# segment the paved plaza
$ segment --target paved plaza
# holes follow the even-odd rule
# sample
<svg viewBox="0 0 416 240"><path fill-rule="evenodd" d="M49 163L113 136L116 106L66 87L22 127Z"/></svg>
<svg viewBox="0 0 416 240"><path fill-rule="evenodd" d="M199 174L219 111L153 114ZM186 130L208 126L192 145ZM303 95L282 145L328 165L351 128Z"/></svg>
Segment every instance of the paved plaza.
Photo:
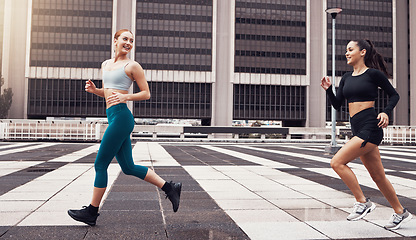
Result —
<svg viewBox="0 0 416 240"><path fill-rule="evenodd" d="M196 239L347 239L416 239L416 217L396 231L385 230L383 226L391 216L392 210L359 160L348 164L356 174L365 194L377 205L377 209L361 220L349 223L346 218L355 201L351 193L329 165L330 157L324 153L325 143L256 143L146 142L140 141L132 144L135 163L151 167L164 179L183 183L181 203L178 213L173 213L171 205L162 192L152 185L134 177L123 175L115 159L110 166L108 191L102 204L96 227L90 227L72 220L65 212L70 208L75 209L89 204L94 176L93 162L100 145L96 143L28 142L0 142L0 239ZM416 146L381 146L380 150L387 176L394 186L402 204L416 214Z"/></svg>

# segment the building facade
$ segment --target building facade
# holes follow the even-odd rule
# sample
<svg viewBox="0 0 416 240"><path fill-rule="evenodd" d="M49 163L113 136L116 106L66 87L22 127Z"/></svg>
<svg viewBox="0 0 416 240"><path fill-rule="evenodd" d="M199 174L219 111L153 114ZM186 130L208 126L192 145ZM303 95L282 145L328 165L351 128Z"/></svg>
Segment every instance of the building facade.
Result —
<svg viewBox="0 0 416 240"><path fill-rule="evenodd" d="M105 117L105 103L103 99L84 91L84 82L90 78L101 88L101 62L112 56L112 36L118 29L126 28L135 33L136 41L130 57L142 65L152 93L151 99L128 104L136 118L176 118L201 119L203 125L230 126L233 120L281 120L284 126L300 126L323 127L330 117L330 108L324 92L320 86L320 80L323 76L332 74L332 32L331 17L324 12L326 8L339 7L344 10L337 16L336 33L336 86L343 74L351 69L346 63L344 55L346 45L350 39L368 38L373 41L387 62L393 84L401 96L393 118L394 124L405 125L416 125L416 60L416 22L416 3L406 0L349 1L335 0L316 1L310 0L191 0L91 0L87 1L73 0L0 0L0 33L1 75L5 81L5 87L11 87L14 93L12 107L9 113L9 118L86 117ZM385 106L388 97L381 92L375 106L380 110ZM338 121L348 121L347 104L337 114ZM140 91L135 85L130 92Z"/></svg>

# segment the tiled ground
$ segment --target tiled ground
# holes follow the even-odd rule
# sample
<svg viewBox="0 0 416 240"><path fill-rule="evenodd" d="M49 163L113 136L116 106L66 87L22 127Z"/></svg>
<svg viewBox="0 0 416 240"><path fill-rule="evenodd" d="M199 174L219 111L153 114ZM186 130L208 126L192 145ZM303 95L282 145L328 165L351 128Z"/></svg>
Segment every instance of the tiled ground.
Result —
<svg viewBox="0 0 416 240"><path fill-rule="evenodd" d="M354 201L351 193L329 166L330 157L324 154L325 145L312 143L295 144L291 143L257 144L231 143L172 143L138 142L133 145L133 154L136 163L151 167L166 180L182 181L183 185L182 201L178 213L173 213L169 202L157 188L139 179L122 174L116 160L111 164L109 170L109 190L101 207L96 227L89 227L74 221L67 216L66 210L89 204L94 174L93 163L99 144L75 143L13 143L1 142L0 147L0 239L355 239L416 238L416 218L396 231L388 231L382 228L392 214L392 210L358 159L349 165L357 175L365 194L377 204L377 209L362 220L355 222L346 222L346 217ZM393 184L403 205L416 214L416 146L380 146L387 177Z"/></svg>

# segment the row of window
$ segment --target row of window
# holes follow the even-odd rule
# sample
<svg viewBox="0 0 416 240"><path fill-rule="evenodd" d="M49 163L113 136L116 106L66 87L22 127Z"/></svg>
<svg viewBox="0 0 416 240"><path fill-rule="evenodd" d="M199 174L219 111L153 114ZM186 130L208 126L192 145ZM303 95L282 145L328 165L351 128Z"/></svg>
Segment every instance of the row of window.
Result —
<svg viewBox="0 0 416 240"><path fill-rule="evenodd" d="M43 118L47 116L63 116L84 117L88 116L105 117L105 101L96 95L85 92L84 87L84 81L65 79L29 79L28 86L28 118ZM102 88L102 81L94 81L97 87Z"/></svg>
<svg viewBox="0 0 416 240"><path fill-rule="evenodd" d="M235 37L236 40L248 40L261 41L280 42L300 43L306 43L306 38L304 37L283 36L260 35L250 34L249 34L236 34Z"/></svg>
<svg viewBox="0 0 416 240"><path fill-rule="evenodd" d="M212 33L210 32L200 32L202 31L195 32L183 31L185 30L180 31L176 31L166 30L162 31L158 30L149 30L139 29L141 30L136 32L136 39L140 36L159 37L167 37L192 38L211 39L212 37Z"/></svg>
<svg viewBox="0 0 416 240"><path fill-rule="evenodd" d="M304 53L284 52L276 52L256 51L250 51L236 50L235 52L235 56L257 57L277 58L289 58L304 59L306 58L306 54Z"/></svg>
<svg viewBox="0 0 416 240"><path fill-rule="evenodd" d="M381 41L373 40L372 41L372 42L376 48L383 48L392 49L393 45L393 43L384 41L381 38ZM337 50L343 50L345 51L346 46L351 39L345 40L347 39L336 39L336 42ZM332 40L328 38L327 43L328 46L332 44ZM392 33L387 33L388 36L392 35L390 34Z"/></svg>
<svg viewBox="0 0 416 240"><path fill-rule="evenodd" d="M300 69L278 68L274 68L256 67L235 67L235 72L246 73L257 73L276 74L283 74L300 75L304 75L306 74L306 70L304 69Z"/></svg>
<svg viewBox="0 0 416 240"><path fill-rule="evenodd" d="M207 42L196 41L192 41L192 39L186 39L189 41L184 42L175 41L169 42L157 41L156 44L151 45L150 44L141 44L137 46L136 52L138 53L142 52L143 53L152 53L156 54L160 53L167 54L174 54L207 55L211 55L212 52L210 48L206 48L208 44ZM158 47L164 44L164 47ZM188 45L188 47L184 47L183 45ZM146 45L150 45L151 46L146 46ZM185 43L187 42L190 44Z"/></svg>
<svg viewBox="0 0 416 240"><path fill-rule="evenodd" d="M97 58L96 60L95 58L96 62L86 61L68 61L70 60L62 61L56 61L50 60L46 61L42 60L30 60L30 66L52 67L58 67L79 68L101 68L102 58L101 57L99 62ZM105 58L102 59L107 59L109 58L109 57Z"/></svg>
<svg viewBox="0 0 416 240"><path fill-rule="evenodd" d="M181 21L159 20L138 19L137 22L138 28L142 30L149 30L170 31L174 31L197 32L203 32L201 33L211 32L212 24L211 22L201 22Z"/></svg>
<svg viewBox="0 0 416 240"><path fill-rule="evenodd" d="M214 0L191 0L193 1L187 0L137 0L137 5L139 5L141 3L147 3L170 4L176 4L193 5L212 6L212 1Z"/></svg>
<svg viewBox="0 0 416 240"><path fill-rule="evenodd" d="M251 0L236 0L236 8L242 8L263 9L277 10L294 11L302 11L302 12L306 11L306 1L299 2L299 5L294 5L295 1L290 1L284 4L276 3L266 3L263 1L259 0L255 1Z"/></svg>
<svg viewBox="0 0 416 240"><path fill-rule="evenodd" d="M338 61L346 61L346 56L344 55L335 55L335 60ZM387 63L393 63L393 58L389 57L383 57L384 61ZM332 54L328 54L328 59L331 55Z"/></svg>
<svg viewBox="0 0 416 240"><path fill-rule="evenodd" d="M167 14L165 14L145 13L139 13L141 14L137 14L136 18L139 19L153 20L151 19L159 20L177 21L194 22L212 22L212 16L208 16L190 15Z"/></svg>
<svg viewBox="0 0 416 240"><path fill-rule="evenodd" d="M359 9L363 7L355 4L356 8L354 9L355 8L347 9L349 8L343 9L342 14L354 15L358 16L383 17L391 17L391 12L387 11L376 11L376 9L373 4L371 7L371 10L367 10Z"/></svg>
<svg viewBox="0 0 416 240"><path fill-rule="evenodd" d="M183 55L175 55L170 57L167 55L162 55L158 58L153 56L155 55L153 54L138 54L136 58L137 61L143 64L155 64L161 66L166 65L167 69L159 69L162 70L172 70L167 66L179 66L183 65L185 68L190 66L194 67L199 66L210 69L211 63L212 65L212 60L209 58L202 58L195 56L187 57ZM173 69L176 70L180 70L178 69Z"/></svg>
<svg viewBox="0 0 416 240"><path fill-rule="evenodd" d="M241 18L236 18L236 23L241 24L248 24L263 25L282 26L301 27L306 27L306 22L302 21L279 20L265 19L244 18L239 17Z"/></svg>
<svg viewBox="0 0 416 240"><path fill-rule="evenodd" d="M135 116L152 118L157 117L184 118L208 118L211 116L212 84L208 83L184 83L162 82L149 82L149 88L152 95L151 99L144 101L134 102L134 112ZM134 86L134 92L139 91L138 87Z"/></svg>
<svg viewBox="0 0 416 240"><path fill-rule="evenodd" d="M106 34L111 35L111 26L107 26L100 28L91 28L87 27L83 28L75 27L68 27L60 26L58 27L41 25L37 22L36 21L32 21L32 32L36 32L55 33L67 33L88 34Z"/></svg>
<svg viewBox="0 0 416 240"><path fill-rule="evenodd" d="M32 19L33 26L42 26L45 32L51 32L51 30L55 30L57 28L86 28L93 29L97 28L100 29L104 27L112 26L111 18L93 17L83 17L61 16L42 16L36 15ZM81 32L81 31L87 34L97 31L86 31L81 29L74 31L74 33ZM64 29L58 31L63 32L66 30ZM55 32L57 31L52 31Z"/></svg>
<svg viewBox="0 0 416 240"><path fill-rule="evenodd" d="M48 79L29 79L28 112L28 117L63 116L77 116L81 117L90 116L105 116L105 101L96 95L85 92L83 88L83 81L78 80ZM262 119L289 120L306 119L306 86L286 86L235 84L234 89L234 108L233 119ZM182 83L160 82L150 82L149 86L152 93L152 98L146 101L134 102L134 116L142 118L164 117L181 118L209 118L211 114L211 83ZM388 96L380 89L379 96L375 103L376 112L381 112L388 103ZM337 113L337 121L349 121L348 106L346 102ZM331 106L327 102L327 121L330 121ZM94 81L97 87L101 87L102 81ZM140 91L136 85L134 92Z"/></svg>
<svg viewBox="0 0 416 240"><path fill-rule="evenodd" d="M59 16L74 17L78 16L79 17L112 17L112 12L111 14L112 6L108 9L105 11L101 11L97 9L94 9L94 11L89 11L85 9L81 10L73 11L75 10L70 10L66 7L62 9L63 8L59 8L59 6L54 4L53 7L55 8L36 8L38 7L34 5L32 13L35 16Z"/></svg>
<svg viewBox="0 0 416 240"><path fill-rule="evenodd" d="M212 70L211 65L192 65L172 64L164 64L152 63L148 63L144 62L145 58L140 58L138 60L143 68L143 69L162 70L166 70L185 71L210 71Z"/></svg>
<svg viewBox="0 0 416 240"><path fill-rule="evenodd" d="M83 88L84 81L67 79L29 79L28 106L28 117L63 116L105 116L105 101L96 95L85 92ZM134 102L134 116L142 118L164 117L181 118L211 118L212 84L208 83L183 83L161 82L149 82L149 86L152 96L150 100ZM241 84L234 86L234 119L263 119L267 117L271 119L305 119L306 93L306 87L294 86L274 86ZM102 87L102 81L94 81L97 87ZM134 92L140 91L135 84Z"/></svg>
<svg viewBox="0 0 416 240"><path fill-rule="evenodd" d="M76 51L98 51L107 52L111 50L111 47L108 45L98 45L94 43L92 44L87 45L81 44L66 44L52 43L54 44L48 43L38 43L32 42L32 46L31 47L32 49L47 50L55 50L60 51L58 50L64 51L66 50L71 52Z"/></svg>
<svg viewBox="0 0 416 240"><path fill-rule="evenodd" d="M375 32L379 32L388 33L392 32L392 27L384 26L373 26L354 24L353 26L350 22L349 24L337 24L336 27L337 30L345 30L349 31L353 30L356 31ZM331 29L332 27L332 23L329 22L328 25L328 29Z"/></svg>
<svg viewBox="0 0 416 240"><path fill-rule="evenodd" d="M283 120L287 119L296 120L301 120L306 119L306 87L302 86L286 86L264 85L234 84L234 98L233 102L234 106L233 119L268 119Z"/></svg>
<svg viewBox="0 0 416 240"><path fill-rule="evenodd" d="M32 4L34 9L51 9L52 7L56 9L65 9L73 12L72 14L76 13L77 11L81 11L85 10L90 11L110 11L113 7L113 0L90 0L86 1L82 0L64 0L66 1L58 0L34 0Z"/></svg>

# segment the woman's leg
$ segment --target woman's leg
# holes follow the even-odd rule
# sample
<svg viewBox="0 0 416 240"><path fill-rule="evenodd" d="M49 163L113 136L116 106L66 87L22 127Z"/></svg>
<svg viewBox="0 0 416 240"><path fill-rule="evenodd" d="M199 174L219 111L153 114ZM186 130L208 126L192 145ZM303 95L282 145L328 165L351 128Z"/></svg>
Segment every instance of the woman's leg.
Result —
<svg viewBox="0 0 416 240"><path fill-rule="evenodd" d="M140 178L156 186L164 191L169 199L172 203L173 209L175 213L179 209L180 197L182 184L180 183L167 182L164 180L152 170L146 167L139 165L135 165L133 160L132 153L131 141L129 136L123 143L119 151L116 155L117 160L122 169L124 173L128 175L132 175Z"/></svg>
<svg viewBox="0 0 416 240"><path fill-rule="evenodd" d="M126 137L123 137L123 135L129 136L130 133L124 133L127 131L121 131L118 125L121 124L115 124L109 118L109 125L106 130L102 139L99 150L94 163L95 173L96 171L93 193L92 199L90 205L79 210L68 210L68 214L75 220L86 223L91 226L96 225L96 220L99 215L98 210L100 203L105 192L107 186L108 176L107 170L109 165L121 146L122 143Z"/></svg>
<svg viewBox="0 0 416 240"><path fill-rule="evenodd" d="M161 189L163 189L162 188L166 182L165 180L164 180L152 170L150 169L149 169L144 180L156 186Z"/></svg>
<svg viewBox="0 0 416 240"><path fill-rule="evenodd" d="M135 165L132 156L132 152L131 141L128 137L123 143L119 151L116 155L117 160L122 169L123 173L127 175L132 175L140 178L160 188L167 182L164 180L152 170L146 167L139 165Z"/></svg>
<svg viewBox="0 0 416 240"><path fill-rule="evenodd" d="M107 171L108 167L112 160L114 156L109 150L108 146L113 144L114 139L111 138L111 134L112 130L110 126L109 126L103 137L96 159L94 163L95 170L96 172L94 185L92 198L90 204L95 207L99 207L103 196L106 190L107 183L108 179L108 175Z"/></svg>
<svg viewBox="0 0 416 240"><path fill-rule="evenodd" d="M94 165L96 173L92 198L91 203L92 206L97 207L100 205L101 201L106 189L108 181L108 175L107 171L110 164L112 160L121 149L126 139L129 139L132 130L134 126L134 123L129 122L127 117L131 115L129 109L126 115L123 111L119 111L115 117L109 118L109 125L106 130L102 139L100 146ZM130 146L130 152L131 150L131 144Z"/></svg>
<svg viewBox="0 0 416 240"><path fill-rule="evenodd" d="M388 201L396 213L399 214L403 213L403 207L400 203L396 193L390 181L386 178L384 168L381 161L380 153L378 147L376 147L369 152L361 156L360 158L364 165L367 169L371 176L373 180L377 185L379 189L384 196Z"/></svg>
<svg viewBox="0 0 416 240"><path fill-rule="evenodd" d="M106 190L106 188L100 188L94 187L93 192L93 194L92 199L90 204L95 207L99 207L100 204L103 196Z"/></svg>
<svg viewBox="0 0 416 240"><path fill-rule="evenodd" d="M340 177L347 186L352 192L357 202L365 203L366 199L360 187L357 179L355 175L351 169L347 165L348 163L361 156L369 152L376 147L376 145L367 143L365 147L361 147L363 140L357 137L354 137L344 145L334 156L331 161L331 166L334 170Z"/></svg>

